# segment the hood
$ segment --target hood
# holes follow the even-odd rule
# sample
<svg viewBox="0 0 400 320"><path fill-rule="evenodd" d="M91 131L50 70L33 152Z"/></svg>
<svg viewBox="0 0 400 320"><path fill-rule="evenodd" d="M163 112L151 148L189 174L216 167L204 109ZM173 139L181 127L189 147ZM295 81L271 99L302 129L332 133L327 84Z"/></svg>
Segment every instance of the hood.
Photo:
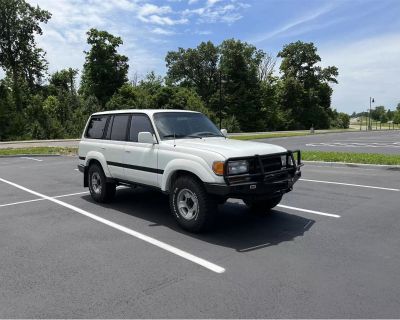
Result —
<svg viewBox="0 0 400 320"><path fill-rule="evenodd" d="M259 142L235 140L233 139L218 138L212 137L214 138L190 139L179 139L175 140L176 146L209 151L218 153L227 158L238 157L252 156L257 154L262 155L276 153L286 152L287 150L281 146ZM163 141L164 143L173 144L173 140L166 140L168 141Z"/></svg>

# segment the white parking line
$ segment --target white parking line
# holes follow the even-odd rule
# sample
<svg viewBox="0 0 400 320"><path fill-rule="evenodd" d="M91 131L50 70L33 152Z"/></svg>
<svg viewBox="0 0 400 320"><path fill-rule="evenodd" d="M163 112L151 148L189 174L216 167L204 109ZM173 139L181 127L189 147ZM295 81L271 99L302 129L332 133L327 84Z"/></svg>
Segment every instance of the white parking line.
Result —
<svg viewBox="0 0 400 320"><path fill-rule="evenodd" d="M87 217L116 229L151 244L167 251L183 258L206 268L212 271L217 273L221 273L225 272L225 269L215 264L196 256L160 241L128 228L118 224L95 215L77 207L51 197L45 195L22 186L7 180L0 178L0 182L1 181L22 190L37 196L46 200L50 201L74 211Z"/></svg>
<svg viewBox="0 0 400 320"><path fill-rule="evenodd" d="M277 207L303 212L330 217L336 218L340 218L341 217L340 215L328 213L317 211L306 209L295 207L279 204ZM233 199L234 200L229 202L233 203L243 203L242 200Z"/></svg>
<svg viewBox="0 0 400 320"><path fill-rule="evenodd" d="M41 162L44 160L40 159L39 159L31 157L19 157L22 159L26 159L36 161Z"/></svg>
<svg viewBox="0 0 400 320"><path fill-rule="evenodd" d="M392 188L380 187L367 185L363 185L346 183L337 182L329 181L313 180L309 179L305 179L301 178L300 181L310 182L327 184L331 184L348 186L364 188L376 189L381 190L391 191L400 192L400 189Z"/></svg>
<svg viewBox="0 0 400 320"><path fill-rule="evenodd" d="M276 206L284 209L288 209L296 211L304 212L318 215L330 217L336 218L340 218L341 216L336 214L332 214L318 211L311 210L299 208L297 207L293 207L279 204L279 205Z"/></svg>
<svg viewBox="0 0 400 320"><path fill-rule="evenodd" d="M38 198L36 199L28 200L24 201L9 203L0 205L0 207L12 206L15 205L28 203L33 202L42 201L46 199L42 198ZM68 194L51 197L54 198L61 198L76 195L86 194L89 192L87 191L83 192L81 192Z"/></svg>

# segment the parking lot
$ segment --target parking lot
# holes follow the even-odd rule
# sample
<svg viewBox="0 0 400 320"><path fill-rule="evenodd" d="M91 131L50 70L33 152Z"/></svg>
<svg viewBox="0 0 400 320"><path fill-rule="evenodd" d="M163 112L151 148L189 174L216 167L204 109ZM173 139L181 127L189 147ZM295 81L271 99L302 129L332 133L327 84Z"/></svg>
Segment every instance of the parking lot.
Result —
<svg viewBox="0 0 400 320"><path fill-rule="evenodd" d="M82 185L82 174L76 170L77 159L73 157L0 158L0 318L181 318L237 317L330 318L397 318L400 313L400 200L400 172L395 170L337 167L304 166L302 178L270 216L253 216L241 202L233 200L220 207L217 225L214 231L200 235L186 233L177 227L170 213L167 196L150 190L120 188L114 202L106 205L94 203Z"/></svg>
<svg viewBox="0 0 400 320"><path fill-rule="evenodd" d="M285 137L281 138L263 139L257 141L259 141L281 145L288 149L297 149L315 151L353 152L368 153L395 154L400 154L400 130L383 130L381 131L359 131L336 133L319 134L303 136Z"/></svg>

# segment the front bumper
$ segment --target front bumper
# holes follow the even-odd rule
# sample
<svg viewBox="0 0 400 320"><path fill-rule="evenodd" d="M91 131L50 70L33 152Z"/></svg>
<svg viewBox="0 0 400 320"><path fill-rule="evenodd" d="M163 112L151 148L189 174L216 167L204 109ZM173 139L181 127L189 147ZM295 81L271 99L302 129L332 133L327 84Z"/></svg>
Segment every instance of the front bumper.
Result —
<svg viewBox="0 0 400 320"><path fill-rule="evenodd" d="M300 169L302 165L300 151L288 151L287 153L270 155L268 157L287 155L287 157L291 159L291 164L281 168L282 169L269 172L265 172L262 165L259 166L260 172L245 175L235 176L228 176L225 172L224 177L225 183L221 184L209 183L205 183L205 188L208 193L227 198L249 199L260 198L273 198L284 194L291 191L295 182L301 177L301 173ZM257 155L254 156L255 161L259 162L261 157ZM294 158L293 154L297 154L297 159ZM233 160L228 158L227 162Z"/></svg>

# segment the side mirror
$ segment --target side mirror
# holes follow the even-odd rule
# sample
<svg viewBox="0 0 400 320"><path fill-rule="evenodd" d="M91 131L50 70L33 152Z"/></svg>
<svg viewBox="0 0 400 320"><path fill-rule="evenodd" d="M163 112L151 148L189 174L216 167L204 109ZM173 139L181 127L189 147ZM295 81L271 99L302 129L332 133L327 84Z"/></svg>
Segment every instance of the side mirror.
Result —
<svg viewBox="0 0 400 320"><path fill-rule="evenodd" d="M143 143L154 144L155 143L153 135L149 132L139 132L138 135L138 141L139 143Z"/></svg>
<svg viewBox="0 0 400 320"><path fill-rule="evenodd" d="M228 133L226 129L221 129L221 133L225 136L227 136Z"/></svg>

